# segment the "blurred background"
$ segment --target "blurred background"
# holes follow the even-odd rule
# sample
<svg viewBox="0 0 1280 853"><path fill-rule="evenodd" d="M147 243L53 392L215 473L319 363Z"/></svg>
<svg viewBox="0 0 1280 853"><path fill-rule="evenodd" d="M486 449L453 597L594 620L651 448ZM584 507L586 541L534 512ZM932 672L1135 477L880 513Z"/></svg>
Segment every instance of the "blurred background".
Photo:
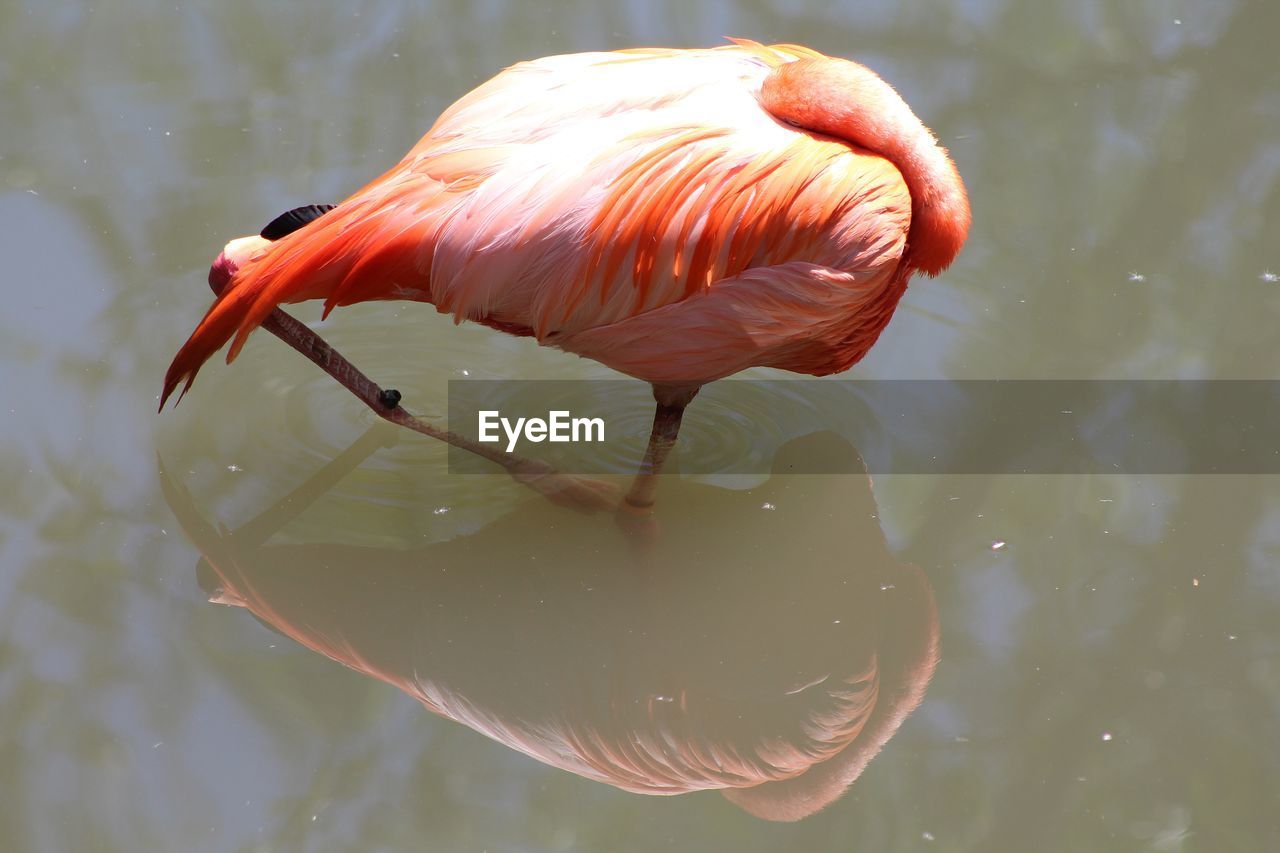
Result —
<svg viewBox="0 0 1280 853"><path fill-rule="evenodd" d="M938 279L913 282L888 331L851 376L887 379L1270 379L1279 373L1274 323L1280 303L1280 66L1273 61L1280 5L1264 0L1046 0L517 3L513 2L43 3L0 0L0 690L0 845L9 850L1268 850L1280 839L1280 492L1274 477L876 476L874 513L895 560L922 568L936 597L943 655L927 697L843 798L799 824L767 824L709 791L662 799L626 792L540 763L427 710L403 692L324 658L236 609L212 605L196 574L200 556L160 490L160 463L210 524L235 528L257 517L357 440L372 418L320 373L268 336L257 334L231 369L214 359L180 409L155 415L162 373L210 301L204 276L221 246L298 204L337 201L399 159L449 103L511 63L543 55L641 45L708 46L728 36L797 43L864 62L890 81L951 150L972 197L975 227L958 263ZM491 532L536 499L502 478L449 476L443 449L407 435L304 503L272 540L409 551ZM478 327L456 327L426 306L387 304L342 309L316 328L375 379L401 389L416 412L442 416L449 378L611 378L607 369ZM823 584L858 571L859 548L785 525L771 530L792 549L768 566L797 575L788 600L801 607ZM764 565L739 534L770 510L755 500L710 514L692 563ZM725 426L693 405L688 429L730 442L803 433L803 412ZM826 490L797 485L788 499L832 529L852 529ZM562 567L569 573L622 566L628 545L621 535ZM821 643L817 635L756 615L779 642ZM648 608L650 631L662 633L662 600L622 598L621 608ZM739 607L727 586L701 591L708 609ZM511 561L506 582L538 583ZM527 665L573 668L572 654ZM650 416L642 393L633 417Z"/></svg>

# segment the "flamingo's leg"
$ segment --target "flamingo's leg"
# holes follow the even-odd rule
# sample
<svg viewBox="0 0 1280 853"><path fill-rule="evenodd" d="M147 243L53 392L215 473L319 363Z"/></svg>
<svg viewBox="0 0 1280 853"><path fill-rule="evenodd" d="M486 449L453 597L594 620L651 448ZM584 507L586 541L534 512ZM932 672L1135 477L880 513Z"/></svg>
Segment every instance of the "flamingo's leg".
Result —
<svg viewBox="0 0 1280 853"><path fill-rule="evenodd" d="M698 392L700 385L654 384L654 394L657 404L652 429L644 458L625 501L633 509L646 510L654 504L658 477L665 462L678 437L678 433L685 408Z"/></svg>
<svg viewBox="0 0 1280 853"><path fill-rule="evenodd" d="M399 405L400 393L392 389L382 389L312 330L277 307L261 326L305 356L350 391L376 414L386 420L475 454L496 463L516 480L559 504L587 512L614 508L617 504L617 488L612 483L561 474L545 462L505 453L495 446L483 444L426 422L416 417Z"/></svg>

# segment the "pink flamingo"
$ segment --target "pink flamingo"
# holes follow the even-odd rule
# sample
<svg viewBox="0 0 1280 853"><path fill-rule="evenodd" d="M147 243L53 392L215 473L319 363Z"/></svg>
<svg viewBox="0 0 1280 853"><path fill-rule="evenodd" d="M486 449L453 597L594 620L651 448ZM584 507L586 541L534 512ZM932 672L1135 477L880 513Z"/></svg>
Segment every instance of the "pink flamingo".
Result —
<svg viewBox="0 0 1280 853"><path fill-rule="evenodd" d="M964 186L948 154L892 88L866 67L797 46L739 42L715 49L642 49L551 57L514 65L453 104L402 161L333 209L310 207L284 214L259 236L232 240L209 272L218 297L166 373L161 404L229 339L228 363L258 325L278 325L280 304L323 298L324 310L369 300L422 300L444 312L589 358L653 384L657 408L645 458L625 502L635 508L652 506L657 474L677 436L683 410L703 384L750 367L767 366L818 376L844 371L864 356L888 322L913 273L939 274L954 260L966 238L971 216ZM401 411L395 391L375 398L331 370L385 417Z"/></svg>

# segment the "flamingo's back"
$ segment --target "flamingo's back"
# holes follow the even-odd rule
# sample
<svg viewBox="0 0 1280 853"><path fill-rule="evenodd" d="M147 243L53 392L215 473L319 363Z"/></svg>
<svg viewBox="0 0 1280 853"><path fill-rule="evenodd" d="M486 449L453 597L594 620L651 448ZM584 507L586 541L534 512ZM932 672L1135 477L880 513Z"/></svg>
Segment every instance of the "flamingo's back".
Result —
<svg viewBox="0 0 1280 853"><path fill-rule="evenodd" d="M760 282L768 271L801 262L835 277L825 287L854 289L869 282L894 303L910 270L899 268L911 223L912 196L898 166L851 143L793 127L761 107L761 88L775 67L821 56L800 47L743 44L707 50L643 50L552 57L513 66L455 103L399 164L321 218L248 257L175 359L165 380L165 398L233 335L228 362L237 354L248 334L279 304L323 297L326 309L379 298L428 301L444 312L514 331L630 369L596 345L575 345L598 331L691 299L744 276ZM841 308L838 291L829 307Z"/></svg>

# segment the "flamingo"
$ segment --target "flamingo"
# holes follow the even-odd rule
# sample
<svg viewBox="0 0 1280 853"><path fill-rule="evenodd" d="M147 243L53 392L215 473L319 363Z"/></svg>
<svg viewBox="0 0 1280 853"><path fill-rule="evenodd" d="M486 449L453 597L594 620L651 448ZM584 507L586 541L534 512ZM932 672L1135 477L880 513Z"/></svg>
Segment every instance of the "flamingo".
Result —
<svg viewBox="0 0 1280 853"><path fill-rule="evenodd" d="M971 209L954 161L893 88L865 66L799 46L736 40L710 49L636 49L548 57L514 65L452 104L400 162L337 206L312 206L285 213L260 234L229 241L209 271L217 298L167 369L160 408L181 383L185 395L203 362L230 340L229 364L255 328L282 317L278 305L323 298L325 310L370 300L422 300L451 315L589 358L653 385L656 409L646 454L624 503L641 511L653 505L657 474L677 437L684 409L704 384L759 365L817 376L843 372L863 357L880 336L914 273L936 276L951 264L967 238ZM387 391L368 403L385 416L398 412L399 393Z"/></svg>

